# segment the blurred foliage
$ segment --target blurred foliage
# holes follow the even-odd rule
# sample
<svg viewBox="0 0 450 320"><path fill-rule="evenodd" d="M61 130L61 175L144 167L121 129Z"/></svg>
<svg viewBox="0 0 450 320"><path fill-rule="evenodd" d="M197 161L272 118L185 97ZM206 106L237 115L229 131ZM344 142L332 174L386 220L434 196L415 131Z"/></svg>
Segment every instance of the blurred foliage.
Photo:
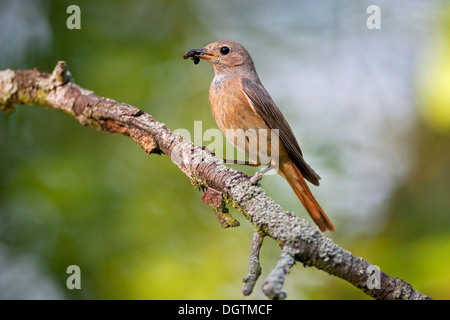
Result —
<svg viewBox="0 0 450 320"><path fill-rule="evenodd" d="M40 107L21 106L9 116L0 113L0 244L10 252L0 258L27 254L37 258L45 276L54 286L53 291L42 293L41 298L95 299L241 299L241 279L247 272L248 248L253 228L237 211L231 212L242 223L239 228L225 230L220 227L211 209L200 201L201 195L166 156L147 155L128 138L104 133L80 126L75 120L62 113ZM33 69L50 72L58 60L65 60L77 84L98 94L141 108L172 129L185 128L193 130L193 120L203 120L203 128L215 127L208 105L207 89L212 78L212 69L204 64L197 67L181 58L186 50L216 40L201 21L206 18L198 13L202 1L72 1L50 0L41 3L48 17L53 39L49 51L28 53L24 62L0 65L0 70L7 68ZM441 130L437 133L429 128L448 128L449 101L450 17L447 13L441 20L443 31L439 36L436 58L418 77L420 109L428 127L419 121L413 138L418 141L414 165L408 177L393 196L385 229L370 235L336 233L332 236L335 241L358 256L363 256L389 274L405 279L420 291L436 298L450 298L450 280L448 271L450 244L449 224L450 192L450 136ZM367 299L366 295L343 281L311 268L295 267L285 283L291 299ZM264 278L275 264L280 253L276 244L267 238L261 254ZM69 4L78 4L82 12L82 30L66 29L66 9ZM80 266L82 273L82 290L68 290L66 268L73 264ZM26 298L28 290L41 290L28 283L13 295L8 287L0 287L0 297ZM279 178L269 177L263 182L270 195L280 182ZM250 9L234 2L235 13ZM258 286L251 298L263 298ZM264 38L257 27L253 26L253 35ZM249 168L235 167L250 172Z"/></svg>
<svg viewBox="0 0 450 320"><path fill-rule="evenodd" d="M444 3L438 15L437 23L436 27L437 31L433 34L430 47L421 70L421 75L418 80L419 86L420 111L425 122L434 130L446 132L450 132L450 40L450 4Z"/></svg>

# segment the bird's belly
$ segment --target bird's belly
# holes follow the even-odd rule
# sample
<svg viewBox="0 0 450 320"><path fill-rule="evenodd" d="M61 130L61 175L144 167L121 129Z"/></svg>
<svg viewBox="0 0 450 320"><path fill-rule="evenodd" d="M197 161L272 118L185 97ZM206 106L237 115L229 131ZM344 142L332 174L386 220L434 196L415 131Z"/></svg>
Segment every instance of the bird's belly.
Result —
<svg viewBox="0 0 450 320"><path fill-rule="evenodd" d="M243 152L250 160L269 165L274 158L278 158L278 151L279 139L277 133L272 131L258 114L253 110L244 94L237 94L225 86L218 92L214 94L210 94L210 102L213 116L219 128L228 140L238 149Z"/></svg>

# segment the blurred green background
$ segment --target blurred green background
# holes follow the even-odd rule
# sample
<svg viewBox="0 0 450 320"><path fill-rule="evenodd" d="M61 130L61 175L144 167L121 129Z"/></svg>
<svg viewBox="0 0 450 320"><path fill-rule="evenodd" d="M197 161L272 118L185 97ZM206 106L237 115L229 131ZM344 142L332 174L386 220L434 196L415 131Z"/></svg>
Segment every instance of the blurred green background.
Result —
<svg viewBox="0 0 450 320"><path fill-rule="evenodd" d="M345 248L379 266L385 272L408 281L416 289L436 299L450 299L450 103L450 5L444 1L281 1L125 1L0 0L0 70L37 68L50 73L58 60L65 60L77 84L103 96L141 108L172 129L185 128L192 131L195 120L203 120L203 130L216 127L208 105L208 87L213 76L212 67L203 62L196 66L181 58L187 49L201 47L216 40L234 40L246 46L254 60L261 79L292 125L307 160L322 177L321 187L311 189L337 227L337 232L326 234ZM99 132L82 126L64 113L37 106L21 106L11 115L0 114L0 299L241 299L242 277L247 274L248 250L253 226L233 209L232 213L241 223L240 228L222 229L209 206L200 201L201 194L166 156L148 155L127 137ZM345 282L317 270L298 266L288 276L285 287L289 299L369 299L365 294ZM309 219L293 193L281 176L268 176L261 181L268 194L285 208ZM250 299L264 299L259 287L281 254L276 244L267 238L261 254L263 275ZM66 289L67 266L75 264L81 268L81 290ZM73 3L81 8L81 30L68 30L66 8ZM381 8L381 30L368 30L366 8L373 3ZM256 169L235 167L251 174Z"/></svg>

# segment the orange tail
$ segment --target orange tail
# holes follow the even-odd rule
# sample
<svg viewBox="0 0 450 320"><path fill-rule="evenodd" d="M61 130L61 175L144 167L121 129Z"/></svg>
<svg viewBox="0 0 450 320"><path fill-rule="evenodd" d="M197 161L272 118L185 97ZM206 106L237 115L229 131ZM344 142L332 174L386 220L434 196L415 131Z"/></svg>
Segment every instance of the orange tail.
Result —
<svg viewBox="0 0 450 320"><path fill-rule="evenodd" d="M330 220L316 200L310 190L299 169L295 165L292 161L288 160L287 162L280 166L279 170L279 174L283 176L288 182L307 211L322 232L327 230L334 231L336 230Z"/></svg>

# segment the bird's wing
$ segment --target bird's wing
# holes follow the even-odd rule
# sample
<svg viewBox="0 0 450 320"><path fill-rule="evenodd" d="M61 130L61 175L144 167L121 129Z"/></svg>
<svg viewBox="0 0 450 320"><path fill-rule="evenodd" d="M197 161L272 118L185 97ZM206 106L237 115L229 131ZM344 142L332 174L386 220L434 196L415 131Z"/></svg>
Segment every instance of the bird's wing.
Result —
<svg viewBox="0 0 450 320"><path fill-rule="evenodd" d="M319 185L320 176L309 166L303 158L302 152L298 143L288 123L264 87L246 78L242 78L242 83L243 91L256 112L260 115L266 124L272 129L278 129L281 142L291 158L300 170L305 179L306 179L315 185Z"/></svg>

